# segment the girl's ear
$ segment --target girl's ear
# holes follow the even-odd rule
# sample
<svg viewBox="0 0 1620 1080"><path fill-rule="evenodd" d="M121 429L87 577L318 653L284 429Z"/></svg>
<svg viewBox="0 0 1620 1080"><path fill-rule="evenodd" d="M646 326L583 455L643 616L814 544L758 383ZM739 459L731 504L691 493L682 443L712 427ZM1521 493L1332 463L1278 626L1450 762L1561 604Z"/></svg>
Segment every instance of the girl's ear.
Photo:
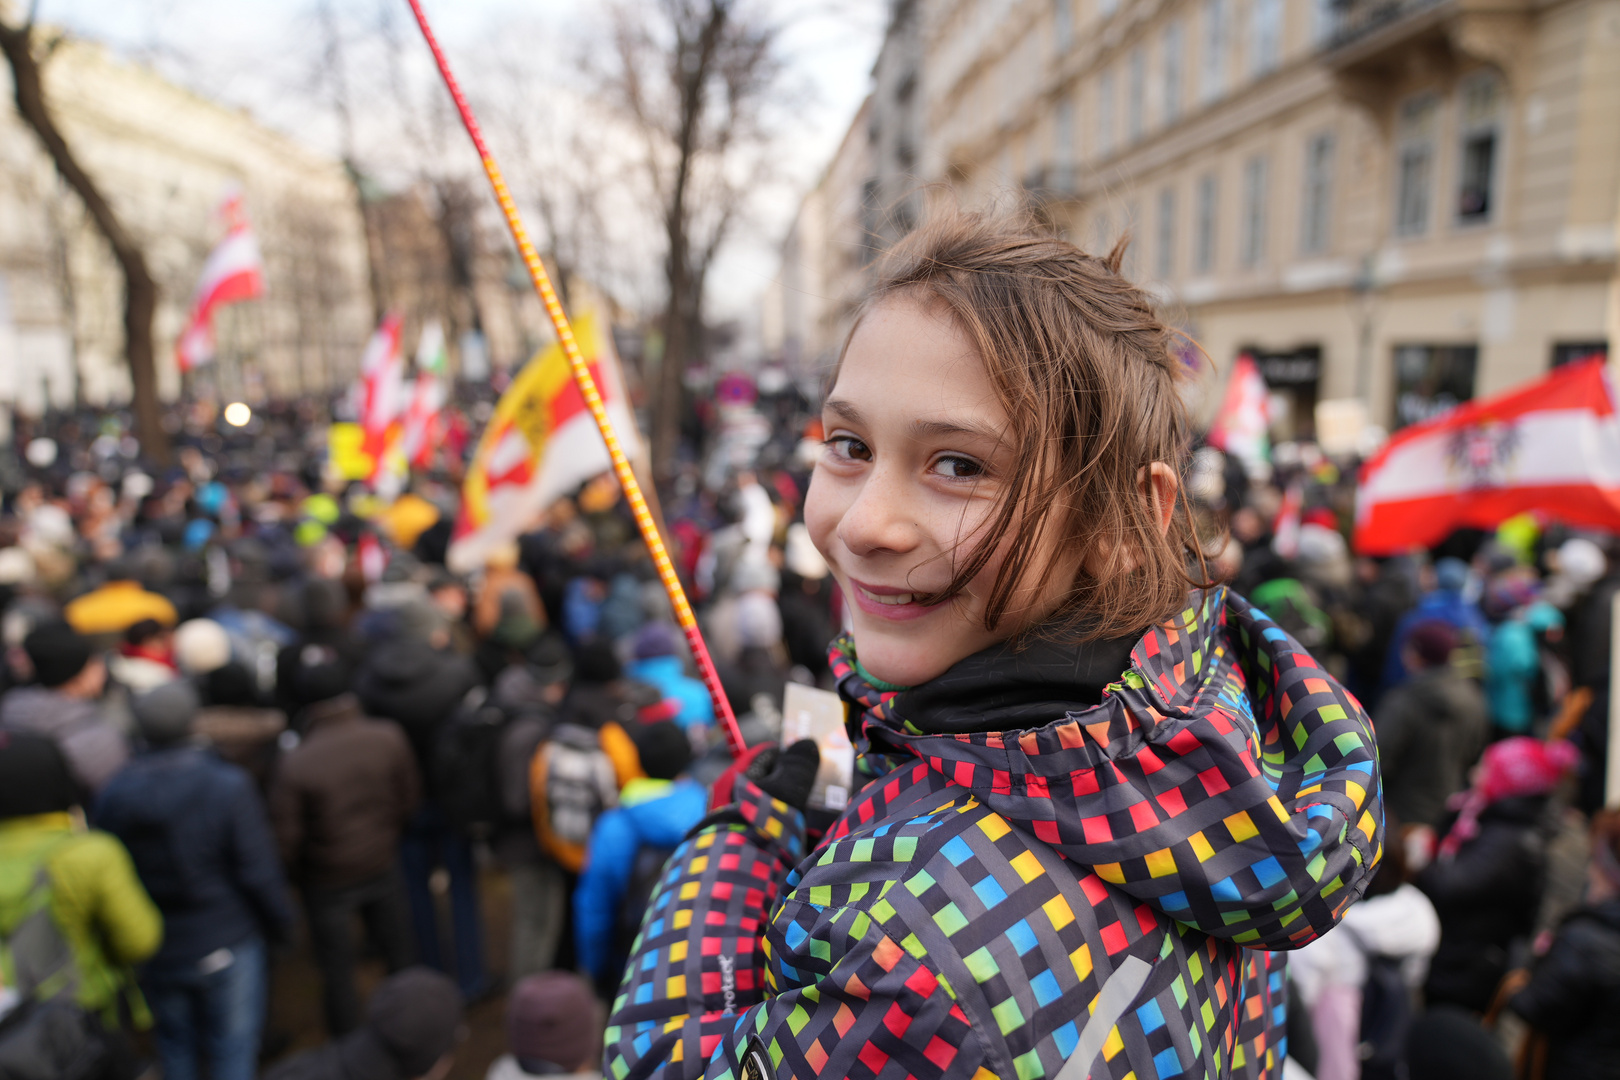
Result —
<svg viewBox="0 0 1620 1080"><path fill-rule="evenodd" d="M1173 518L1179 487L1179 481L1174 471L1164 462L1154 462L1149 466L1138 469L1137 480L1141 493L1152 502L1161 535L1166 534Z"/></svg>

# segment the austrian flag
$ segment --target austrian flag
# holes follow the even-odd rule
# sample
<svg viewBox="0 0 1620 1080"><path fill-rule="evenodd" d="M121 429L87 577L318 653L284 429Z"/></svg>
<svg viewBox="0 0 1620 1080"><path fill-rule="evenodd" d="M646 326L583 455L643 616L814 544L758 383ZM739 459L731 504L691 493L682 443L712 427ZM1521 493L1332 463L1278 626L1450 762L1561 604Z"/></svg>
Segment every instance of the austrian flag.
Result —
<svg viewBox="0 0 1620 1080"><path fill-rule="evenodd" d="M211 253L204 266L196 291L188 323L176 345L179 368L183 373L214 360L213 316L218 307L263 296L263 267L259 246L247 217L240 192L234 192L223 201L220 212L227 222L227 233Z"/></svg>
<svg viewBox="0 0 1620 1080"><path fill-rule="evenodd" d="M1568 523L1620 531L1620 418L1604 360L1596 358L1564 366L1532 385L1486 400L1466 403L1438 418L1404 429L1363 466L1358 491L1354 547L1359 554L1384 555L1435 545L1459 527L1492 528L1516 514L1535 511Z"/></svg>

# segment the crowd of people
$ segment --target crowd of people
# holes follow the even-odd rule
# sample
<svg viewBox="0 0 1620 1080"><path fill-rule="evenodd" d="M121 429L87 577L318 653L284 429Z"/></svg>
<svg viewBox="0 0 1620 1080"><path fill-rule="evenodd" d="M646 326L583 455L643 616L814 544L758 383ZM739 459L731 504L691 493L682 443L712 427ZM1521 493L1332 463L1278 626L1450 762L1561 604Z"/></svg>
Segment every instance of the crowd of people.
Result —
<svg viewBox="0 0 1620 1080"><path fill-rule="evenodd" d="M589 482L467 577L444 566L458 503L452 475L425 475L391 504L327 469L308 402L229 429L199 406L177 425L178 464L162 470L141 462L117 415L74 415L19 429L0 461L0 1076L138 1076L155 1060L165 1079L446 1077L454 1065L466 1004L505 994L508 1048L487 1076L601 1075L603 1025L665 859L706 814L731 754L639 535L611 476ZM1388 819L1376 881L1339 926L1290 956L1290 1056L1320 1079L1507 1074L1512 1050L1550 1079L1620 1076L1620 818L1603 810L1612 598L1620 587L1620 542L1528 518L1451 538L1437 551L1374 561L1349 552L1354 471L1303 442L1280 448L1268 476L1202 448L1188 482L1214 575L1254 601L1361 699L1375 721ZM791 388L763 400L730 401L706 418L719 437L663 491L670 545L699 610L727 698L750 745L777 741L787 685L834 686L827 648L842 624L842 600L803 525L802 502L821 436L807 401ZM320 974L326 1045L262 1063L274 956L306 948ZM493 873L510 884L510 930L486 934L486 888ZM388 977L367 996L360 970L376 960Z"/></svg>

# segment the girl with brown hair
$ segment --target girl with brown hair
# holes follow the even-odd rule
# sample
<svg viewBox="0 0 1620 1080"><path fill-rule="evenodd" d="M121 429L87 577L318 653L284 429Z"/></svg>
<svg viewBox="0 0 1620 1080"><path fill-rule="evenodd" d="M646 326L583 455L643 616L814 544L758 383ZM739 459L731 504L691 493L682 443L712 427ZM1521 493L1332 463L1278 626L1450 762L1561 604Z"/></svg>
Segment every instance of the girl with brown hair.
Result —
<svg viewBox="0 0 1620 1080"><path fill-rule="evenodd" d="M1380 854L1382 812L1371 728L1358 703L1261 611L1207 580L1181 491L1188 436L1173 334L1118 268L1122 249L1098 259L1030 224L954 211L937 216L889 253L848 340L822 413L827 445L806 499L806 525L851 604L851 631L831 647L857 756L857 792L811 850L802 813L816 757L802 745L755 761L736 781L731 805L713 815L676 851L651 902L606 1035L610 1076L1062 1077L1279 1076L1285 1051L1281 956L1326 931L1363 889Z"/></svg>

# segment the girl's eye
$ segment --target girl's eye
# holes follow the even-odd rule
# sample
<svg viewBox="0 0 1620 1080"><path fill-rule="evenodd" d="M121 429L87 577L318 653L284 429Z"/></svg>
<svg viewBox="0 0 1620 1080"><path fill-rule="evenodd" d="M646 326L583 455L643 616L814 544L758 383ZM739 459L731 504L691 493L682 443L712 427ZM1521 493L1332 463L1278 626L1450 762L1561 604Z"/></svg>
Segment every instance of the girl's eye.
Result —
<svg viewBox="0 0 1620 1080"><path fill-rule="evenodd" d="M851 436L834 436L826 440L826 445L831 453L835 458L865 462L871 460L872 454L870 448L863 442Z"/></svg>
<svg viewBox="0 0 1620 1080"><path fill-rule="evenodd" d="M937 475L954 479L979 477L984 471L984 467L979 463L969 458L959 456L947 455L936 459L931 470Z"/></svg>

